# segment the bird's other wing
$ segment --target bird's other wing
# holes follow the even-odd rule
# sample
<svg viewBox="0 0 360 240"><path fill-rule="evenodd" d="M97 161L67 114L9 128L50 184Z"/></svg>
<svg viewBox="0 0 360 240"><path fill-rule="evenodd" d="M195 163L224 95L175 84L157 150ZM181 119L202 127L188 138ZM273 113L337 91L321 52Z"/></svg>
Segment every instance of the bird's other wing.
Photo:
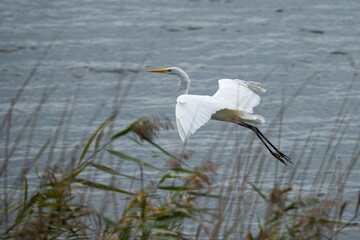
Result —
<svg viewBox="0 0 360 240"><path fill-rule="evenodd" d="M236 110L245 111L249 113L253 113L253 108L259 104L261 98L257 94L252 91L256 91L265 92L266 90L260 87L258 83L254 82L250 82L237 79L221 79L217 82L219 82L219 88L217 92L213 96L213 97L226 103L233 107L230 109Z"/></svg>
<svg viewBox="0 0 360 240"><path fill-rule="evenodd" d="M183 141L192 134L194 134L198 128L199 128L209 121L212 115L216 112L229 106L217 100L210 96L192 95L185 94L181 95L177 98L176 111L176 121L178 130L180 137Z"/></svg>

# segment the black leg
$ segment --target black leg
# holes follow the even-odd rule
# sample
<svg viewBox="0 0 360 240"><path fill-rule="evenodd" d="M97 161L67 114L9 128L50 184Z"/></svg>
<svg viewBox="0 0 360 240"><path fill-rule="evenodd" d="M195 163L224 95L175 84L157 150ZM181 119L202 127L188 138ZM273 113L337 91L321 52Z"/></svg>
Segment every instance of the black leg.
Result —
<svg viewBox="0 0 360 240"><path fill-rule="evenodd" d="M284 164L287 165L286 161L292 163L290 158L278 150L262 133L258 128L249 124L243 122L239 122L238 125L251 129L257 136L262 142L272 155ZM270 148L269 146L270 144Z"/></svg>

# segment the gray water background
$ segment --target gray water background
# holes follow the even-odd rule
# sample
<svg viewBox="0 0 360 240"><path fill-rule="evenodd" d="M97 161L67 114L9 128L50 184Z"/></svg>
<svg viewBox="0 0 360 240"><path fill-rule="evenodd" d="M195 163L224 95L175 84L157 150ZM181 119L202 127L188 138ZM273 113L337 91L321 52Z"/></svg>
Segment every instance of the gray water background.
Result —
<svg viewBox="0 0 360 240"><path fill-rule="evenodd" d="M32 144L31 155L35 153L55 130L67 99L72 101L74 109L68 139L54 151L60 154L63 148L71 149L111 114L114 88L119 81L123 82L121 92L129 81L134 81L120 112L115 128L120 130L139 117L161 113L169 116L175 126L174 110L176 99L176 86L178 79L174 76L146 73L144 70L174 66L182 67L192 79L190 94L212 95L218 89L217 80L223 78L235 78L261 82L268 91L261 95L263 101L254 111L266 118L267 122L261 129L268 132L270 139L286 153L295 148L291 159L297 159L310 131L316 148L313 157L313 174L322 159L338 113L352 81L359 68L360 46L360 1L349 1L204 1L17 1L10 1L0 1L0 116L2 120L8 110L10 102L47 47L51 46L14 108L12 119L12 137L19 133L29 113L38 105L45 88L57 86L42 107ZM195 150L196 154L189 164L195 166L211 149L216 137L228 139L225 149L233 149L237 135L241 134L240 144L245 146L250 132L221 122L211 121L190 138L188 148ZM345 166L350 160L360 131L360 84L357 76L350 90L343 112L347 126L335 155ZM160 135L157 143L170 152L179 152L183 145L175 128ZM8 166L9 182L16 177L26 152L26 141L17 150ZM356 199L359 190L360 168L358 163L353 170L345 192L345 198ZM281 118L276 118L274 126L269 124L284 105L299 88L296 98L292 99ZM119 150L128 149L133 156L144 157L141 152L122 143ZM214 160L219 167L219 173L226 172L224 160L231 161L231 157ZM0 140L0 153L3 160L5 139L3 131ZM155 165L163 165L163 161L153 156L149 161ZM285 175L293 168L279 165L280 172ZM35 177L29 176L30 186L36 186ZM269 154L267 161L277 162ZM109 176L97 176L100 180ZM303 82L309 82L302 88ZM95 113L95 120L90 122Z"/></svg>

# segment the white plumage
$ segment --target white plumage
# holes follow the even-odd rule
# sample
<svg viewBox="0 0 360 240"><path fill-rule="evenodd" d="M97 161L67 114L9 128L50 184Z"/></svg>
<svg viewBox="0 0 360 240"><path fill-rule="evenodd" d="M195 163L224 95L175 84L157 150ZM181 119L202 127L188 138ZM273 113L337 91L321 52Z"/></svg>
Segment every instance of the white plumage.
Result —
<svg viewBox="0 0 360 240"><path fill-rule="evenodd" d="M260 103L260 97L252 91L249 86L264 93L266 90L258 86L258 83L242 81L244 80L221 79L219 81L219 89L213 96L191 95L187 94L181 95L177 98L176 111L176 121L178 130L180 137L183 141L212 118L213 119L223 121L242 121L260 124L264 124L265 120L262 116L252 114L253 112L253 108Z"/></svg>
<svg viewBox="0 0 360 240"><path fill-rule="evenodd" d="M217 102L214 98L210 96L192 95L182 95L177 98L176 111L176 121L179 134L183 142L190 134L194 134L196 130L202 126L208 121L210 120L212 115L225 107L226 103Z"/></svg>
<svg viewBox="0 0 360 240"><path fill-rule="evenodd" d="M174 67L164 69L150 70L147 72L157 72L170 74L179 76L180 80L177 86L178 95L175 113L177 126L180 137L182 141L186 141L189 136L211 119L223 121L231 122L250 129L256 134L272 155L283 163L291 162L290 158L281 152L261 133L259 129L248 123L260 124L264 124L265 120L262 116L253 114L253 108L259 104L261 99L254 91L265 92L267 91L258 85L260 83L246 81L235 79L223 79L219 80L219 89L213 96L197 95L192 95L188 94L190 84L190 80L187 74L179 68Z"/></svg>

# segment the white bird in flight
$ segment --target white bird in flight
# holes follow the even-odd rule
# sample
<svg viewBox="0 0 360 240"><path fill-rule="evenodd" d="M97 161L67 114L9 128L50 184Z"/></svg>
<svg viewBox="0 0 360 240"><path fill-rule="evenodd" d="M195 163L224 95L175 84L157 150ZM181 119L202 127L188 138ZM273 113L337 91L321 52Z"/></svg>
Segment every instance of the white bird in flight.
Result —
<svg viewBox="0 0 360 240"><path fill-rule="evenodd" d="M177 86L178 95L176 107L176 122L180 138L184 141L199 128L211 119L230 122L234 123L252 130L275 158L276 158L286 165L287 162L291 162L290 158L278 150L261 132L258 128L250 124L264 124L265 120L262 116L253 114L253 108L260 103L260 97L252 91L266 92L266 90L260 87L259 83L234 79L221 79L218 81L219 85L219 89L213 96L197 95L188 94L190 84L190 80L186 72L176 66L164 69L148 70L147 72L165 73L179 76L180 80Z"/></svg>

